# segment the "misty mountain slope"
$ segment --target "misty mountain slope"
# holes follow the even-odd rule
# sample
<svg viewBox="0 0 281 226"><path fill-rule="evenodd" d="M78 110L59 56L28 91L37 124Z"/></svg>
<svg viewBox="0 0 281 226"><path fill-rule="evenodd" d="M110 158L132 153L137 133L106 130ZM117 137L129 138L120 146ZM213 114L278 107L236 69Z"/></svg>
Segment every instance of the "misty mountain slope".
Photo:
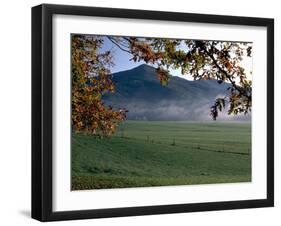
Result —
<svg viewBox="0 0 281 226"><path fill-rule="evenodd" d="M151 120L187 120L191 121L198 120L211 120L210 113L210 107L213 103L216 97L221 96L226 94L226 90L229 84L225 83L219 84L214 80L189 81L180 77L172 76L167 86L162 86L158 80L155 68L145 65L141 65L133 69L113 74L113 80L116 85L116 89L115 93L107 94L103 97L105 104L110 105L114 108L125 108L129 111L127 115L128 119L132 119L136 120L140 119ZM231 117L224 114L219 119L227 119Z"/></svg>

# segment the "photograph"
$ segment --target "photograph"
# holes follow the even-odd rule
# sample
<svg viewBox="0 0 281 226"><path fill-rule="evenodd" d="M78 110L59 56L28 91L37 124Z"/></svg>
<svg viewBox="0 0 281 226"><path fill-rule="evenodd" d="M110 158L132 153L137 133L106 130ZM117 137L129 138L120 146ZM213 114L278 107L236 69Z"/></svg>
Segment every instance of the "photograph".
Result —
<svg viewBox="0 0 281 226"><path fill-rule="evenodd" d="M71 58L71 190L80 190L190 185L252 182L251 148L251 129L253 46L252 42L220 40L175 39L171 38L120 36L70 33Z"/></svg>
<svg viewBox="0 0 281 226"><path fill-rule="evenodd" d="M181 213L270 207L274 207L274 18L256 17L252 15L237 16L227 13L205 14L196 10L192 13L185 12L137 9L128 7L111 8L91 6L42 4L32 7L32 85L32 101L31 206L31 217L41 222Z"/></svg>

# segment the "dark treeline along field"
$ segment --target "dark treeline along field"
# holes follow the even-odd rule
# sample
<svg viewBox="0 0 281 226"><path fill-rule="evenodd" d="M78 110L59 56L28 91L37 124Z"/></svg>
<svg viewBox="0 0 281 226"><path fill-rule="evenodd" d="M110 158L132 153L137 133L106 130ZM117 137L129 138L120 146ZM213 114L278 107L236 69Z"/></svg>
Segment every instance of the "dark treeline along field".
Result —
<svg viewBox="0 0 281 226"><path fill-rule="evenodd" d="M110 138L101 139L94 136L73 133L72 138L72 190L116 188L173 185L205 184L216 183L247 182L251 181L251 126L250 122L198 122L176 121L154 121L128 120L121 124L117 132Z"/></svg>

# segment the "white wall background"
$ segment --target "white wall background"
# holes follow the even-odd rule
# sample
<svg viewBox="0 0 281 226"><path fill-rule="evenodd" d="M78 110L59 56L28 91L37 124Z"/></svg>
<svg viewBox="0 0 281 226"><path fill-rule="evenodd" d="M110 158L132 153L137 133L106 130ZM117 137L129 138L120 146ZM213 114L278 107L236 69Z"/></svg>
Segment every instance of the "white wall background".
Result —
<svg viewBox="0 0 281 226"><path fill-rule="evenodd" d="M0 225L39 225L40 223L30 218L30 214L31 154L31 109L31 56L30 52L31 46L31 7L43 2L34 0L22 1L5 0L1 2L0 13L0 99L0 201ZM277 225L281 209L281 172L281 155L279 151L281 147L281 104L280 106L281 89L276 85L275 100L275 150L275 166L276 195L275 208L266 208L242 210L191 213L118 218L61 222L52 223L52 225L120 225L124 226L135 225L209 225L229 225ZM126 8L136 8L150 10L175 11L197 13L202 13L275 18L275 62L276 66L275 75L275 85L281 83L279 75L281 71L278 64L281 59L281 48L279 40L281 40L281 20L280 7L277 0L257 1L234 0L236 1L214 0L210 1L206 0L197 1L177 0L170 1L158 0L143 0L139 1L127 0L97 0L93 1L87 0L62 0L58 1L48 1L44 3L66 4Z"/></svg>

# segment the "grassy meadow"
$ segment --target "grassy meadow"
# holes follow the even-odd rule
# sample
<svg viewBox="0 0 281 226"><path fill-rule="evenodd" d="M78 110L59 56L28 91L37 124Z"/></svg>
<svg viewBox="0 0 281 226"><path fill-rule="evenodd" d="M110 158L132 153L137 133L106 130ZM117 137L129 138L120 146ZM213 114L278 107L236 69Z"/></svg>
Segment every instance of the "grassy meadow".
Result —
<svg viewBox="0 0 281 226"><path fill-rule="evenodd" d="M178 121L174 122L166 121L127 121L120 125L116 133L110 138L105 138L101 139L94 136L72 133L72 190L117 188L134 187L141 187L171 185L204 184L217 183L246 182L251 181L251 124L246 122L245 123L233 122L188 122Z"/></svg>

